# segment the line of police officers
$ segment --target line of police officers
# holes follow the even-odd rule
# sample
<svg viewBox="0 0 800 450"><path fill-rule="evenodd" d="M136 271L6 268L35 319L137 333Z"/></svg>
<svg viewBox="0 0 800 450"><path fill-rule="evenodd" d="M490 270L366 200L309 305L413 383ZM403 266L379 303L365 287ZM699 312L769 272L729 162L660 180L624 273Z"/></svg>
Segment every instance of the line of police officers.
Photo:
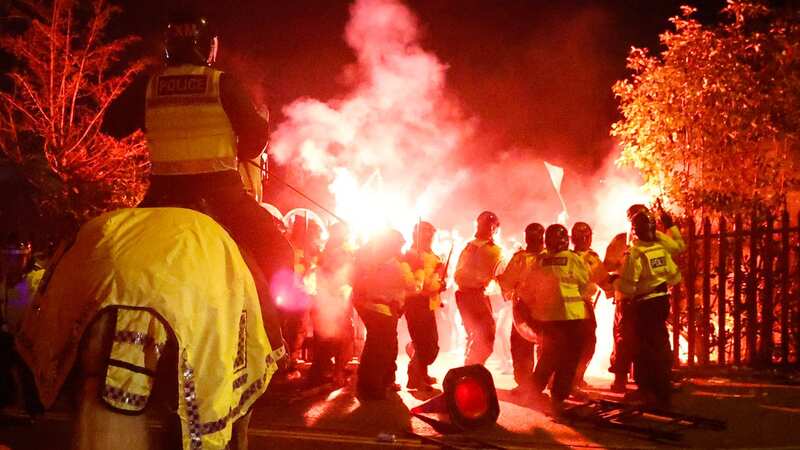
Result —
<svg viewBox="0 0 800 450"><path fill-rule="evenodd" d="M515 321L511 334L511 349L517 392L534 401L546 399L543 391L549 386L551 407L557 413L568 396L577 395L596 344L594 307L601 289L614 294L618 308L615 323L615 350L610 370L618 375L613 387L625 386L630 365L634 364L638 390L628 395L629 399L663 407L669 405L671 353L666 324L669 312L669 286L680 282L680 273L671 255L683 249L679 231L666 213L661 217L669 235L657 230L655 217L642 205L635 205L628 210L633 235L619 235L609 247L605 262L591 249L592 231L588 224L579 221L572 228L573 251L569 248L570 234L564 226L531 224L525 230L526 248L515 254L502 273L497 273L501 260L501 249L492 239L500 224L496 214L486 211L478 216L475 237L460 254L455 272L456 301L467 335L466 364L483 364L492 353L496 326L486 289L492 280L497 280L505 297L513 302ZM360 251L356 259L353 301L367 328L367 338L359 369L358 391L364 398L381 398L400 387L394 383L397 352L397 320L405 312L416 351L409 365L409 389L423 389L436 382L427 375L427 368L435 359L438 350L433 311L440 304L438 297L445 284L441 261L429 248L436 229L422 221L415 232L415 245L406 255L402 255L403 237L395 230L377 237Z"/></svg>

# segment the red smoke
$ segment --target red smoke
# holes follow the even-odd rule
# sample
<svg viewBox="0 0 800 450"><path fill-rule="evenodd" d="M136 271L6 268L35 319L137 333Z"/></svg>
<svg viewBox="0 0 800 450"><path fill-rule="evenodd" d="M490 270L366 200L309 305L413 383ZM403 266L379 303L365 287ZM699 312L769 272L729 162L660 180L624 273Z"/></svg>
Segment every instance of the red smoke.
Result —
<svg viewBox="0 0 800 450"><path fill-rule="evenodd" d="M430 220L449 236L471 236L474 217L482 210L493 210L499 215L505 235L520 243L522 231L527 223L537 221L545 225L556 222L562 206L541 160L524 156L526 152L515 149L480 148L474 132L477 119L467 117L446 85L446 64L421 46L417 19L405 5L396 0L356 0L343 37L357 56L357 62L343 71L348 93L326 102L310 98L298 99L284 108L285 121L274 131L271 152L278 162L327 180L329 193L334 197L336 213L349 223L362 238L378 228L387 225L397 228L409 238L413 226L420 218ZM573 183L569 167L565 168L565 185L572 183L579 188L562 192L569 215L566 222L585 221L595 228L595 247L602 256L610 237L627 229L625 210L631 203L646 201L635 176L619 174L609 161L596 178ZM608 359L600 350L596 362L599 368ZM610 343L610 335L598 335L600 345ZM608 309L603 307L599 321L608 322ZM511 245L507 240L505 244L510 257ZM555 148L550 151L557 157L559 149ZM455 257L461 249L456 243Z"/></svg>

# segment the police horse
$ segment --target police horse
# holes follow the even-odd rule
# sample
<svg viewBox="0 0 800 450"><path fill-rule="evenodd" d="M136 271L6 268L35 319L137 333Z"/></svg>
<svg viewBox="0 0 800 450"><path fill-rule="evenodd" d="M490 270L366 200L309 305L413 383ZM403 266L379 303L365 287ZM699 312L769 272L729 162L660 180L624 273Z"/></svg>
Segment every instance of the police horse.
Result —
<svg viewBox="0 0 800 450"><path fill-rule="evenodd" d="M265 391L284 349L279 344L272 346L264 328L258 291L266 284L257 284L236 244L221 226L202 213L182 208L121 209L100 216L84 224L72 241L57 251L18 327L14 346L35 383L35 394L45 409L52 407L59 396L74 395L77 399L72 449L242 449L247 447L247 428L253 403ZM148 421L156 421L166 433L147 426Z"/></svg>

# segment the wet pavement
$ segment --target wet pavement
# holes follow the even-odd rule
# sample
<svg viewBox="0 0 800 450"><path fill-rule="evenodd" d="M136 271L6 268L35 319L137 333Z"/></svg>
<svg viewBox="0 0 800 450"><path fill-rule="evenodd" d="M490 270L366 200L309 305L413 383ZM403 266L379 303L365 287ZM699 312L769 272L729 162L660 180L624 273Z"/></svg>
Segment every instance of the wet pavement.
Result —
<svg viewBox="0 0 800 450"><path fill-rule="evenodd" d="M280 395L267 396L258 402L251 426L253 448L377 448L392 445L411 448L421 446L467 448L689 448L800 448L800 435L789 431L800 425L800 384L724 378L686 378L675 393L673 410L727 422L727 430L693 429L669 423L654 416L634 417L624 423L661 430L674 430L682 438L675 442L656 442L641 434L609 429L581 421L569 423L555 420L541 410L514 397L510 391L515 385L510 373L504 373L494 359L486 364L492 372L500 403L500 416L495 427L467 432L449 433L411 415L409 410L431 396L405 390L385 400L361 402L354 395L352 386L331 390L306 391L303 398L290 401ZM442 380L448 368L460 366L461 355L441 354L430 374ZM589 383L595 387L586 391L595 398L621 399L620 395L608 391L611 379L589 378ZM404 384L407 358L401 354L397 382Z"/></svg>
<svg viewBox="0 0 800 450"><path fill-rule="evenodd" d="M352 384L336 390L330 388L283 390L266 395L256 403L249 433L251 449L465 448L728 448L800 448L800 384L788 379L767 381L750 376L685 378L674 396L674 410L728 422L726 431L715 431L672 426L682 437L675 442L656 442L640 434L598 427L590 423L557 421L511 394L514 384L510 373L504 373L496 360L490 360L486 366L492 371L500 403L500 415L496 425L486 429L455 433L440 424L432 424L411 415L408 410L434 395L404 390L384 400L361 402L354 395ZM0 424L0 444L19 450L65 448L69 438L70 414L63 411L51 411L34 423L28 422L21 413L6 414ZM430 372L441 381L448 369L460 365L461 355L444 352ZM589 378L588 382L597 388L587 391L593 396L614 399L607 389L610 379ZM665 429L669 425L657 417L633 417L628 423ZM401 355L398 365L398 382L404 385L407 357Z"/></svg>

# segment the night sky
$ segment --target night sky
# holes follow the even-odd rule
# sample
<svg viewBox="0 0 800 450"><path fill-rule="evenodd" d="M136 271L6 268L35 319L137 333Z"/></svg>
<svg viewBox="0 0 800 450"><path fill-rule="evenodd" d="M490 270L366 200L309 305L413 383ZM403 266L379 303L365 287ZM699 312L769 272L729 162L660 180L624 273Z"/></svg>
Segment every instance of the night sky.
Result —
<svg viewBox="0 0 800 450"><path fill-rule="evenodd" d="M567 0L559 2L541 1L418 0L406 2L419 18L423 33L423 46L449 65L447 76L449 90L462 104L464 112L478 120L477 146L485 149L487 158L497 149L534 153L547 151L549 159L580 173L593 173L613 147L608 134L611 123L617 118L616 103L610 90L614 81L626 76L625 58L631 46L658 47L658 34L669 27L668 17L678 14L680 1ZM221 40L220 66L237 73L268 104L275 120L281 121L281 108L297 98L307 96L324 100L340 95L346 90L340 78L344 68L356 59L341 37L349 15L349 2L337 0L241 1L231 2L198 1L197 8L218 26ZM115 28L120 32L131 32L144 36L146 52L158 52L161 31L172 3L148 0L122 2L124 10ZM723 1L695 1L705 21L715 20ZM558 148L558 155L552 155L551 149Z"/></svg>

